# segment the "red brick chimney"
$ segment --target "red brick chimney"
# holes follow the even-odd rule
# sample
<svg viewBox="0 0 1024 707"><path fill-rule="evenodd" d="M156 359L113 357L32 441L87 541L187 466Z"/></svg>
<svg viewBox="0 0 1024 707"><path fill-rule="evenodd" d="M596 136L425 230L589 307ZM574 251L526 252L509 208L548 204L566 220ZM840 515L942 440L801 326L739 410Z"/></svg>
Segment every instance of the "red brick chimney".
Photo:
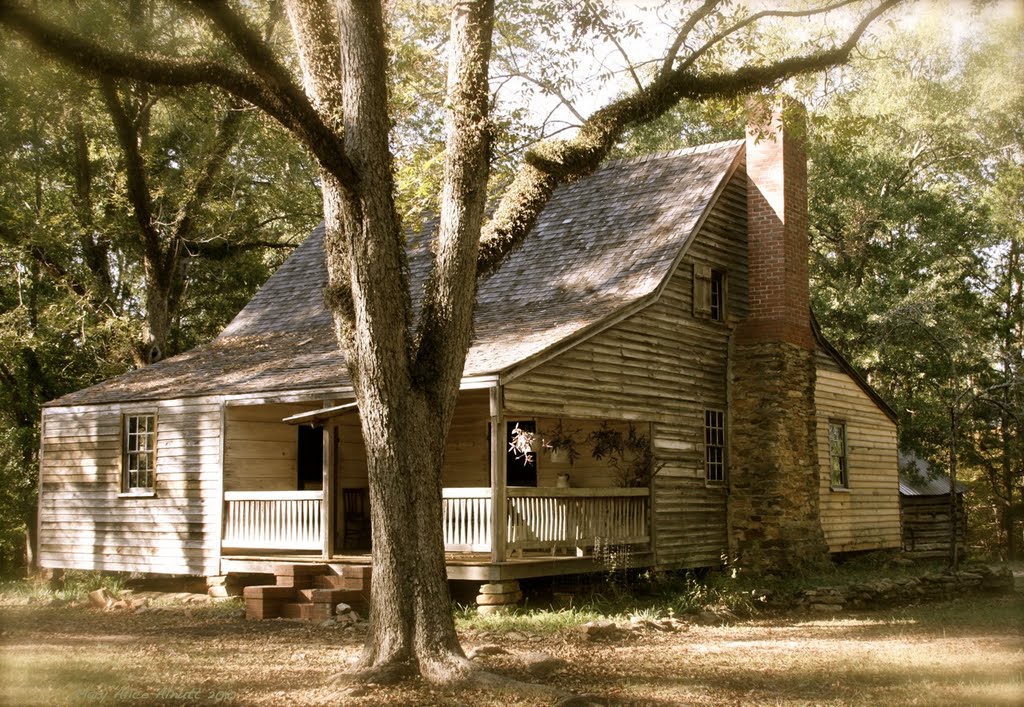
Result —
<svg viewBox="0 0 1024 707"><path fill-rule="evenodd" d="M746 156L748 215L749 317L736 331L736 343L743 344L773 341L790 343L807 349L814 349L809 312L807 207L806 114L802 105L790 98L771 105L771 114L762 125L749 125L746 134Z"/></svg>

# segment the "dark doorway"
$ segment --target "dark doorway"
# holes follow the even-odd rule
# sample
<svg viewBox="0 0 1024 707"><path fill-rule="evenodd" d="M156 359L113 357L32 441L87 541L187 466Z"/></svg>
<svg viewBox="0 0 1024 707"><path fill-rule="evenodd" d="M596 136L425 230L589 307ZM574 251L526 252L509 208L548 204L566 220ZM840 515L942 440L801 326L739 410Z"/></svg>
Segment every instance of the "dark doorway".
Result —
<svg viewBox="0 0 1024 707"><path fill-rule="evenodd" d="M323 428L319 426L312 427L301 424L298 428L297 470L297 490L323 490Z"/></svg>
<svg viewBox="0 0 1024 707"><path fill-rule="evenodd" d="M534 441L534 450L530 453L524 455L512 448L516 427L525 433L536 434L536 423L532 421L511 421L507 422L506 441L507 458L506 463L506 486L537 486L537 470L539 441Z"/></svg>

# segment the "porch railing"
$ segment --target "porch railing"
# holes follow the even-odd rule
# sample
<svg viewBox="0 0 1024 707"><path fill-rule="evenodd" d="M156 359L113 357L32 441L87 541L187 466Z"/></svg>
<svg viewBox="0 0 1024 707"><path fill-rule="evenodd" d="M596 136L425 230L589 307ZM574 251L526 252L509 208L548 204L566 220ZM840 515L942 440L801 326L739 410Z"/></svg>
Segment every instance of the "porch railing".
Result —
<svg viewBox="0 0 1024 707"><path fill-rule="evenodd" d="M545 550L553 552L570 549L585 552L597 545L645 544L649 542L648 502L650 490L629 488L508 488L506 494L506 547L508 551ZM443 493L443 527L446 551L486 552L491 550L491 490L487 488L444 488Z"/></svg>
<svg viewBox="0 0 1024 707"><path fill-rule="evenodd" d="M491 548L491 488L443 488L443 535L446 552L488 552Z"/></svg>
<svg viewBox="0 0 1024 707"><path fill-rule="evenodd" d="M278 550L322 550L324 543L324 535L322 507L323 491L237 491L224 493L224 532L222 542L223 548Z"/></svg>
<svg viewBox="0 0 1024 707"><path fill-rule="evenodd" d="M598 545L644 544L649 542L649 490L629 488L513 488L506 489L506 546L509 552L532 550L576 550L584 553ZM323 491L225 491L223 547L230 549L269 550L321 550L324 546ZM445 549L451 552L488 552L492 549L491 488L444 488L443 493L443 533Z"/></svg>
<svg viewBox="0 0 1024 707"><path fill-rule="evenodd" d="M648 508L649 490L645 488L508 488L507 537L506 547L511 551L576 549L582 552L599 545L617 545L642 544L649 542Z"/></svg>

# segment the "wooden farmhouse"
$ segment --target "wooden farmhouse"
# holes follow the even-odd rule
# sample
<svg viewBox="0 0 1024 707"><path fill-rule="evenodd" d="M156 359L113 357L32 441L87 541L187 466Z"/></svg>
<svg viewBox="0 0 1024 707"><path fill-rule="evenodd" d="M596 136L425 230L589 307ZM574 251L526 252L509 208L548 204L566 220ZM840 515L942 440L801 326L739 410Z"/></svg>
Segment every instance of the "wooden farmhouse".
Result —
<svg viewBox="0 0 1024 707"><path fill-rule="evenodd" d="M450 579L491 583L600 570L607 550L626 551L633 565L677 568L720 565L724 556L754 566L788 567L840 552L901 547L896 430L893 413L823 338L810 313L807 272L806 158L796 130L783 129L777 117L769 135L607 163L590 177L558 189L523 247L479 288L474 335L445 458L443 520ZM48 403L42 415L39 532L41 566L203 576L272 571L275 564L316 565L325 573L369 564L370 541L365 454L351 386L321 297L327 274L318 228L212 343ZM631 433L653 453L653 479L623 487L620 473L637 451L613 464L593 456L594 439ZM413 241L409 258L415 293L428 265L428 244ZM544 443L567 438L576 455L553 454ZM509 448L533 435L530 463Z"/></svg>

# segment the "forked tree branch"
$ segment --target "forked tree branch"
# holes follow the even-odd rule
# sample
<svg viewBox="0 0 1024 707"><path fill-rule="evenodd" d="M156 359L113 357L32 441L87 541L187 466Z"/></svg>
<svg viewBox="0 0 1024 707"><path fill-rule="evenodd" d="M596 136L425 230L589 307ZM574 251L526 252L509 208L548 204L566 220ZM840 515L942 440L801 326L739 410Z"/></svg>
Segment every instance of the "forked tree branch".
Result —
<svg viewBox="0 0 1024 707"><path fill-rule="evenodd" d="M706 17L720 4L721 0L705 0L704 4L690 15L680 28L664 59L659 75L665 77L671 72L679 52L689 35L697 24Z"/></svg>
<svg viewBox="0 0 1024 707"><path fill-rule="evenodd" d="M841 46L812 54L789 58L761 66L746 66L730 72L698 73L686 62L644 89L635 91L597 111L585 123L575 138L564 142L542 143L527 153L525 162L497 207L495 214L482 233L478 269L480 278L493 273L522 242L557 186L593 173L627 128L658 118L683 99L699 101L715 97L728 98L768 87L793 76L825 69L846 62L861 37L873 21L903 0L884 0L864 17Z"/></svg>
<svg viewBox="0 0 1024 707"><path fill-rule="evenodd" d="M784 10L768 10L755 13L717 33L707 40L704 45L692 52L678 68L684 71L693 66L695 62L717 44L728 37L746 27L767 17L805 17L827 13L853 3L861 2L863 0L840 0L836 2L822 7L805 10L788 11Z"/></svg>
<svg viewBox="0 0 1024 707"><path fill-rule="evenodd" d="M239 141L244 114L237 105L229 105L221 119L202 167L181 201L171 233L174 240L187 240L194 224L196 214L201 209L229 155Z"/></svg>
<svg viewBox="0 0 1024 707"><path fill-rule="evenodd" d="M113 80L109 78L103 78L100 82L100 90L109 113L125 160L125 172L127 195L132 207L132 211L143 238L143 247L147 261L157 267L162 259L161 238L154 225L153 204L139 143L139 131L126 111Z"/></svg>
<svg viewBox="0 0 1024 707"><path fill-rule="evenodd" d="M491 141L489 113L488 69L490 62L494 17L494 0L466 0L454 5L451 15L451 41L446 102L446 143L439 226L433 249L434 265L426 285L415 345L413 376L439 399L455 400L452 391L457 391L469 344L476 290L475 273L480 232L485 210Z"/></svg>

